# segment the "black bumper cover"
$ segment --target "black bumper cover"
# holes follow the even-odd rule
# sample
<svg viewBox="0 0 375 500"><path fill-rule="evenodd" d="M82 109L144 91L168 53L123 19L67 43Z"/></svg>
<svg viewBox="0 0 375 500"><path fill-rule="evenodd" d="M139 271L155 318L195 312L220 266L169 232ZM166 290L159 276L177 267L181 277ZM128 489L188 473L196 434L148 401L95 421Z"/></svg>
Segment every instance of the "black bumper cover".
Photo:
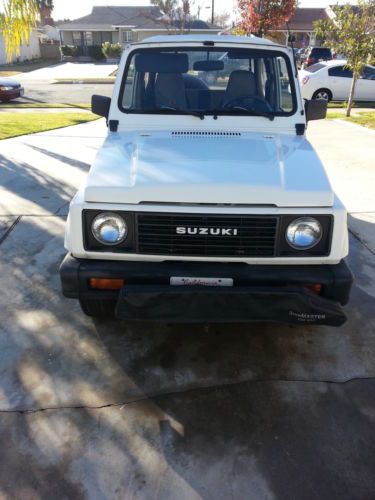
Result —
<svg viewBox="0 0 375 500"><path fill-rule="evenodd" d="M340 326L347 320L341 306L348 302L353 279L351 272L344 261L336 265L300 266L253 266L235 263L165 262L160 263L93 260L77 259L68 254L62 264L60 270L63 292L67 298L117 300L116 314L118 318L133 320L165 320L173 322L220 322L275 321L296 324L322 324ZM234 278L234 287L228 288L206 287L180 287L170 286L170 276L197 277ZM92 278L123 278L126 284L120 292L91 290L87 281ZM323 286L322 296L305 289L305 285L318 283Z"/></svg>

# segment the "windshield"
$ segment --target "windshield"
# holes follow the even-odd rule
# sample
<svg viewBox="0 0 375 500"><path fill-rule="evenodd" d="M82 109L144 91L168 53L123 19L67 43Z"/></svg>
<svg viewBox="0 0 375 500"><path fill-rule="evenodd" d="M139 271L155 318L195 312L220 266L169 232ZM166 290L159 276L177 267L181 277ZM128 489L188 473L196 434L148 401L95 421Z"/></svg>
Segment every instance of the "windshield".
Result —
<svg viewBox="0 0 375 500"><path fill-rule="evenodd" d="M296 100L293 76L289 58L282 53L272 51L243 49L223 50L212 47L208 49L187 48L143 49L132 52L127 65L121 91L119 104L122 111L129 113L148 113L193 114L202 117L206 114L229 114L265 116L271 119L275 116L292 115L296 109Z"/></svg>
<svg viewBox="0 0 375 500"><path fill-rule="evenodd" d="M326 64L322 63L318 63L313 65L312 65L306 68L305 69L306 72L313 73L320 71L322 69L327 67Z"/></svg>

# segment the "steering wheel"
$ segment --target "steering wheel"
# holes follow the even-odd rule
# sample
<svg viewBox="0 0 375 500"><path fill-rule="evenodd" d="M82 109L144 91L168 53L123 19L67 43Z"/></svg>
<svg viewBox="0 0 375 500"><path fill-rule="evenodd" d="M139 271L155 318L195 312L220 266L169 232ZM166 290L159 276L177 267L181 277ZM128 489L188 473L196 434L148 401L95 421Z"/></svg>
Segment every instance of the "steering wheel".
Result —
<svg viewBox="0 0 375 500"><path fill-rule="evenodd" d="M241 97L232 99L224 103L222 107L224 109L232 109L238 107L247 109L249 111L257 111L257 108L256 104L258 103L262 106L258 111L271 112L273 111L271 107L268 102L264 99L260 97L256 96L248 97Z"/></svg>

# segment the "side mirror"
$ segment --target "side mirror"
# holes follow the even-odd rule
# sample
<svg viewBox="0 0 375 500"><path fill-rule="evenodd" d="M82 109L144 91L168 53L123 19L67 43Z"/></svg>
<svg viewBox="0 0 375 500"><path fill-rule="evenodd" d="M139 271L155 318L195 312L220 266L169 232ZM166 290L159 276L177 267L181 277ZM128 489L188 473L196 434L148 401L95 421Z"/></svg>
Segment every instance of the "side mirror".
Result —
<svg viewBox="0 0 375 500"><path fill-rule="evenodd" d="M324 100L305 100L305 111L307 123L309 121L316 120L325 119L327 114L327 108L328 102Z"/></svg>
<svg viewBox="0 0 375 500"><path fill-rule="evenodd" d="M97 95L93 95L92 98L92 112L97 115L104 117L108 119L111 102L111 98L104 96Z"/></svg>

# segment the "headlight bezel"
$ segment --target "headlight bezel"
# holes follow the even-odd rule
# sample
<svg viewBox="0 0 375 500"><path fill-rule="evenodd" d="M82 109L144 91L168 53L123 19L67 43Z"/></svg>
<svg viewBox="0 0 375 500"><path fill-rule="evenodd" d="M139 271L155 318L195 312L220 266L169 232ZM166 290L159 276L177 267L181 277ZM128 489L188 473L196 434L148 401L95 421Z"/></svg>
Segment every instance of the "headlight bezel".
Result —
<svg viewBox="0 0 375 500"><path fill-rule="evenodd" d="M117 253L135 253L135 232L134 213L114 210L109 210L85 209L82 213L83 239L84 250L89 251ZM100 215L105 214L106 213L112 213L121 217L124 221L128 230L126 238L114 245L102 243L95 237L92 231L92 226L95 219Z"/></svg>
<svg viewBox="0 0 375 500"><path fill-rule="evenodd" d="M281 216L277 249L276 256L283 257L326 257L330 255L332 242L334 221L333 215L321 214L313 214L309 213L305 214L300 214L296 213L294 214ZM294 248L287 242L286 235L287 229L292 222L303 218L312 218L318 221L322 228L322 235L319 242L312 247L305 249L300 249Z"/></svg>

